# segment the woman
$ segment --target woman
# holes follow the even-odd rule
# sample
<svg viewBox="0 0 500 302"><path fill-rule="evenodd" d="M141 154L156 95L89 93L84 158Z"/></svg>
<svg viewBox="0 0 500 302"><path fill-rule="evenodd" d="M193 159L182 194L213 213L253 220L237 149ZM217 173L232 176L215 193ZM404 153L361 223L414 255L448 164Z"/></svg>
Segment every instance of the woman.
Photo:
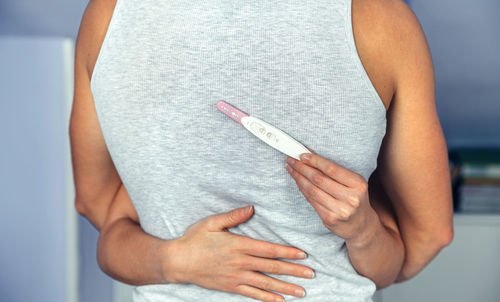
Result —
<svg viewBox="0 0 500 302"><path fill-rule="evenodd" d="M401 0L362 0L253 2L192 1L168 2L127 0L91 0L82 19L75 55L75 95L70 130L78 210L100 230L98 261L104 271L122 282L139 285L134 292L134 301L244 301L249 300L276 301L305 295L307 301L370 301L375 290L415 276L453 237L450 183L446 147L435 108L433 71L430 53L418 20ZM314 152L309 160L291 161L285 171L285 156L260 141L216 110L215 103L221 99L284 130ZM246 212L243 206L254 205Z"/></svg>

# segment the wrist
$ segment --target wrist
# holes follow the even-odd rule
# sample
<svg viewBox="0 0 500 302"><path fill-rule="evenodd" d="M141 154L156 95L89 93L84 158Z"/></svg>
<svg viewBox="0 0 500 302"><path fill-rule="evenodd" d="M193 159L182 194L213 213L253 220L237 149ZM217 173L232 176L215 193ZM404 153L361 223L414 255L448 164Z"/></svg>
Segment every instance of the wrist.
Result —
<svg viewBox="0 0 500 302"><path fill-rule="evenodd" d="M180 258L179 258L182 254L182 246L181 242L179 238L174 239L166 240L161 243L159 249L160 253L161 271L162 278L165 283L183 283L181 274L182 272L182 262Z"/></svg>
<svg viewBox="0 0 500 302"><path fill-rule="evenodd" d="M368 214L366 218L365 223L360 229L356 235L352 237L345 240L347 248L363 249L367 248L376 240L377 234L382 226L379 220L376 212L370 207Z"/></svg>

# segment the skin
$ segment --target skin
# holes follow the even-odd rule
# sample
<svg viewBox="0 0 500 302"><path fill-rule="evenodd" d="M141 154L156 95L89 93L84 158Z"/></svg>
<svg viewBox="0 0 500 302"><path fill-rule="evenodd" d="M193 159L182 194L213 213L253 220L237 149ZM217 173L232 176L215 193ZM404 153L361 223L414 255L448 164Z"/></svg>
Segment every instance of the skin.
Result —
<svg viewBox="0 0 500 302"><path fill-rule="evenodd" d="M405 248L405 262L395 282L402 282L416 275L435 257L442 248L450 244L453 238L453 214L451 184L446 144L435 106L435 86L432 59L424 34L416 16L404 2L397 0L353 1L353 21L356 40L360 56L369 76L387 108L387 133L382 144L378 160L378 167L372 177L375 191L379 191L381 204L385 204L389 201L394 209Z"/></svg>
<svg viewBox="0 0 500 302"><path fill-rule="evenodd" d="M402 266L404 249L398 230L394 225L384 226L376 212L370 204L368 184L362 176L316 154L302 154L299 162L288 155L286 168L296 182L299 189L317 212L326 228L336 235L345 240L350 260L357 272L373 280L379 288L385 287L393 283Z"/></svg>
<svg viewBox="0 0 500 302"><path fill-rule="evenodd" d="M446 145L435 108L433 68L429 50L418 20L405 3L400 0L353 0L353 23L356 46L362 62L387 111L387 132L380 151L377 168L367 183L356 174L314 153L312 161L299 161L292 165L290 174L295 180L300 190L317 211L327 228L345 240L351 262L357 271L373 280L379 289L411 278L424 268L453 238L451 193ZM302 287L265 276L262 272L291 275L309 278L303 273L313 268L283 261L287 259L300 259L297 248L269 243L230 233L227 228L250 219L253 211L244 215L242 208L206 218L189 227L181 238L165 241L147 234L141 229L138 216L115 168L105 144L97 118L90 88L90 77L115 4L114 0L91 0L83 17L76 46L74 99L70 125L70 134L76 194L75 205L77 211L88 219L100 232L98 251L98 260L102 269L113 278L130 284L193 283L203 287L236 293L264 301L274 301L282 296L269 290L292 295ZM206 263L219 263L215 268Z"/></svg>

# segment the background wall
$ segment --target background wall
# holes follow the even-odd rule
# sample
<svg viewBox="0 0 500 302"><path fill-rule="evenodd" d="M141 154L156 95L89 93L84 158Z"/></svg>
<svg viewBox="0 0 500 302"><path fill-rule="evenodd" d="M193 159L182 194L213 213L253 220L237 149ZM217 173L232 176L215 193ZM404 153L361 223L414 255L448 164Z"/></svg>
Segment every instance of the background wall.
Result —
<svg viewBox="0 0 500 302"><path fill-rule="evenodd" d="M30 178L12 184L6 192L4 186L0 185L3 195L0 195L0 213L11 213L10 217L0 224L0 234L10 242L17 242L16 237L30 238L29 243L14 245L15 249L9 250L2 245L0 281L0 301L12 302L37 301L43 302L74 301L65 299L64 282L64 273L65 265L59 262L65 251L59 247L64 244L64 224L56 220L64 217L64 208L58 208L67 200L55 200L56 204L40 204L53 200L46 194L41 196L36 190L24 191L24 195L20 195L21 189L29 185L41 187L44 183L39 181L43 170L35 165L31 165L37 173ZM38 117L48 118L39 112L49 104L56 106L64 104L64 100L55 97L52 88L43 84L53 78L46 75L60 76L53 64L61 58L55 53L47 58L47 51L32 44L31 49L27 46L24 57L17 48L18 56L14 59L5 57L6 52L0 48L0 65L4 72L0 72L0 86L4 92L0 98L0 118L9 111L12 120L24 125L24 129L42 129L35 118L18 118L21 112L12 112L5 107L7 98L19 105L20 100L26 103L23 109L35 100L38 106L31 106L33 114L38 113ZM81 0L0 0L0 38L19 36L44 39L48 36L55 37L67 37L73 45L87 1ZM97 264L96 257L98 232L85 218L77 217L78 231L77 245L79 257L77 261L78 271L78 302L109 302L114 301L113 281L101 271ZM21 162L25 170L31 163L47 164L46 155L58 156L56 152L48 151L28 162L19 157L18 162L9 160L10 165L6 166L0 160L0 170L7 171ZM19 278L7 278L17 266L18 274L32 277L24 278L26 282L42 285L29 291L25 290L25 283L17 282ZM52 179L51 183L56 185L52 195L62 192L55 179L59 175L51 174L44 176L46 180ZM17 78L11 78L5 69L7 61L13 69L23 73ZM37 218L36 213L41 213L51 213L36 220L31 219L31 224L22 223L28 213ZM12 137L19 137L19 143L30 146L23 138L31 138L19 130ZM49 273L42 277L42 267L50 266ZM58 283L59 290L43 286L53 284ZM27 84L38 85L38 89L26 89ZM3 137L4 132L0 132L1 143L10 142ZM0 179L3 184L7 184L2 176L10 177L0 172ZM49 226L54 230L49 232L40 225ZM32 74L32 77L23 79L23 74ZM46 143L51 140L46 137L39 139ZM58 124L63 136L67 132ZM15 300L9 293L16 294L19 300ZM11 157L3 156L7 150L0 153L5 160ZM12 233L16 225L23 227ZM25 148L27 157L30 150L34 148ZM54 114L53 118L63 118L63 116ZM72 73L67 80L72 82ZM4 203L9 198L13 203ZM32 61L25 60L31 56ZM38 229L42 234L33 231ZM37 206L29 206L37 202ZM12 81L6 82L7 77ZM51 82L56 86L55 80ZM5 91L12 93L6 95ZM46 187L42 192L48 191ZM44 260L45 264L38 262Z"/></svg>
<svg viewBox="0 0 500 302"><path fill-rule="evenodd" d="M77 218L73 205L74 191L71 175L69 142L67 135L72 89L73 43L70 39L52 38L6 38L0 36L0 214L0 237L2 241L0 252L0 301L13 302L38 301L63 302L76 302L78 285Z"/></svg>
<svg viewBox="0 0 500 302"><path fill-rule="evenodd" d="M88 1L81 0L0 0L0 35L19 35L60 36L72 38L76 38L77 33L81 18Z"/></svg>
<svg viewBox="0 0 500 302"><path fill-rule="evenodd" d="M449 147L470 146L500 146L500 33L500 0L478 0L474 1L460 0L440 0L424 1L412 0L411 6L421 23L429 43L435 67L436 81L436 98L439 115L447 140Z"/></svg>

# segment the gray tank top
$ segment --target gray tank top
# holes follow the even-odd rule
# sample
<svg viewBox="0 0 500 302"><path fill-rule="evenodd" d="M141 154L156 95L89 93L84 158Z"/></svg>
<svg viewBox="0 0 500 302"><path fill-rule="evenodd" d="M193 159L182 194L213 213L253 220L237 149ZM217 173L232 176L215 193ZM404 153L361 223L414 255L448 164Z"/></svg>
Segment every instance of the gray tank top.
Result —
<svg viewBox="0 0 500 302"><path fill-rule="evenodd" d="M100 124L109 152L138 213L142 227L148 233L164 239L180 237L189 225L210 215L253 204L255 214L246 222L229 230L233 233L302 249L310 256L304 260L285 260L309 266L315 270L316 278L309 279L286 275L267 275L305 287L306 298L283 295L289 301L371 301L376 287L373 282L357 273L350 262L344 240L330 232L323 224L316 211L300 192L294 180L284 168L286 156L263 142L217 109L216 104L220 99L283 130L316 153L361 175L367 180L376 167L377 156L386 128L386 110L361 63L354 43L351 19L351 0L254 0L250 1L232 0L118 0L92 75L91 87ZM135 302L195 301L256 301L245 296L202 288L191 283L137 286L133 295Z"/></svg>

